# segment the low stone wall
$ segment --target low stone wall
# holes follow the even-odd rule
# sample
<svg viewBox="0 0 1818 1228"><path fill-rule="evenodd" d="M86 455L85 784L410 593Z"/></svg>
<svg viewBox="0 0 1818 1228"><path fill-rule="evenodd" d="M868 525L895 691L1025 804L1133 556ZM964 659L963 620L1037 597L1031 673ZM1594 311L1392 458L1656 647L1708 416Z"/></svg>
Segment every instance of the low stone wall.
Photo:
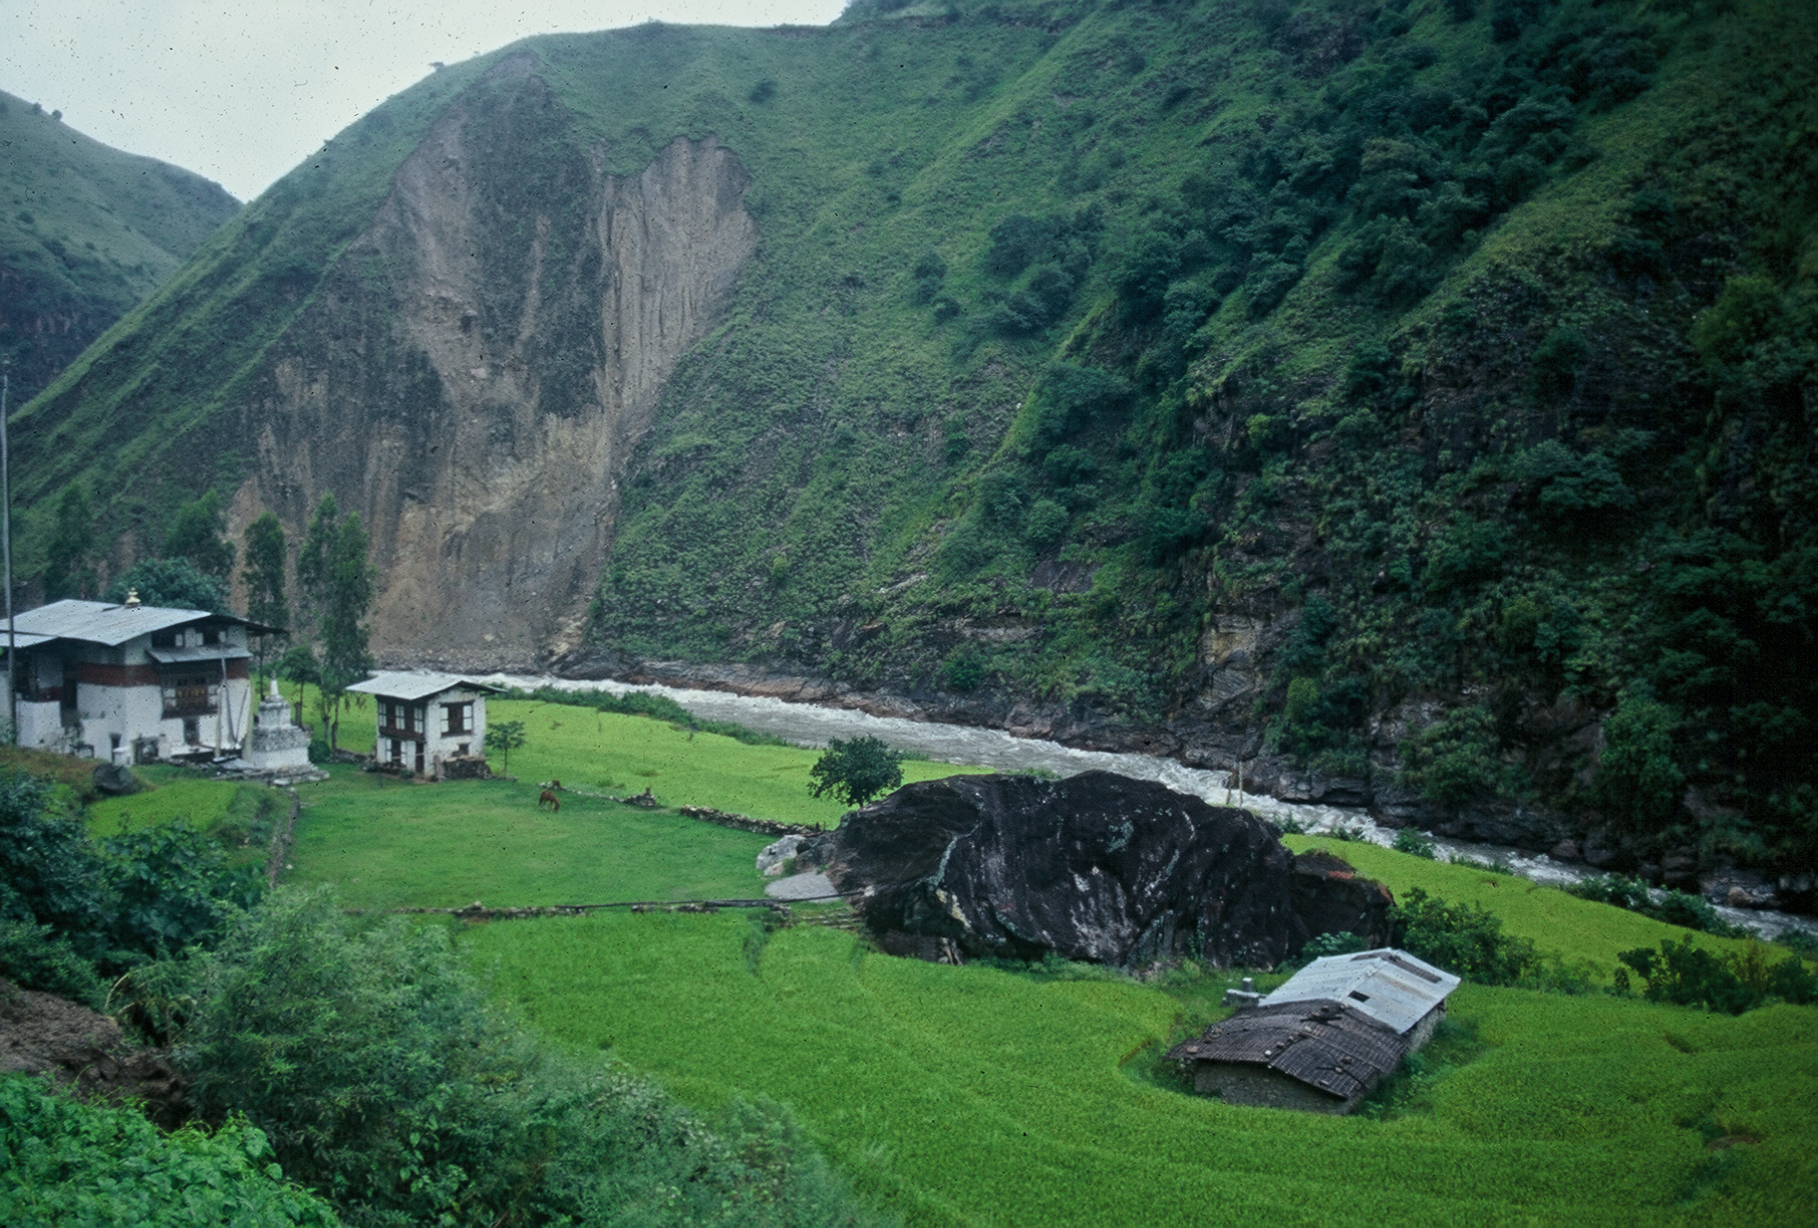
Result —
<svg viewBox="0 0 1818 1228"><path fill-rule="evenodd" d="M709 807L679 807L679 813L696 820L734 829L781 838L788 835L809 836L822 834L821 828L805 825L791 824L720 811Z"/></svg>

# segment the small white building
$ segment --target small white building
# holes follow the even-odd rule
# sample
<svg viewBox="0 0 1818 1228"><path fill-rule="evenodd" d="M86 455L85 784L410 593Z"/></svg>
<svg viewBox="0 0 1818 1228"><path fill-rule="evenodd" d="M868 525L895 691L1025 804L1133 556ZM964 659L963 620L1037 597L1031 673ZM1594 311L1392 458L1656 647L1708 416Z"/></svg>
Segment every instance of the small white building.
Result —
<svg viewBox="0 0 1818 1228"><path fill-rule="evenodd" d="M10 634L19 655L14 675L19 745L126 763L176 758L219 758L239 752L252 725L249 635L276 631L226 613L144 606L131 596L125 605L67 599L18 614ZM6 651L9 630L0 618L0 655Z"/></svg>
<svg viewBox="0 0 1818 1228"><path fill-rule="evenodd" d="M441 779L445 760L456 757L483 756L486 727L485 699L488 694L501 693L499 688L458 676L426 671L387 671L349 687L349 691L374 695L377 709L376 757L380 763Z"/></svg>

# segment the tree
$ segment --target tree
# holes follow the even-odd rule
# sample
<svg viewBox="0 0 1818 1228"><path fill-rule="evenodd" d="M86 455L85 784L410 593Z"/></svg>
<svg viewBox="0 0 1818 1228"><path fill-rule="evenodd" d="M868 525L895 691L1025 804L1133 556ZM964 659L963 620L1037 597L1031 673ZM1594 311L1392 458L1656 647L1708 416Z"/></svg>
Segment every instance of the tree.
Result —
<svg viewBox="0 0 1818 1228"><path fill-rule="evenodd" d="M197 498L182 504L171 524L165 541L164 554L167 559L186 559L199 570L225 586L231 575L236 554L235 547L222 536L225 526L225 510L219 492L210 490Z"/></svg>
<svg viewBox="0 0 1818 1228"><path fill-rule="evenodd" d="M94 512L86 490L80 483L73 483L64 490L56 508L52 534L43 580L46 599L52 601L70 597L89 597L98 586L92 563L94 536Z"/></svg>
<svg viewBox="0 0 1818 1228"><path fill-rule="evenodd" d="M517 721L491 723L483 740L487 750L500 752L503 758L502 774L509 774L509 754L511 750L522 747L526 742L525 728L523 722Z"/></svg>
<svg viewBox="0 0 1818 1228"><path fill-rule="evenodd" d="M298 685L299 689L296 702L301 705L304 699L304 686L320 684L320 670L314 651L308 643L295 643L289 647L277 664L276 672L281 679Z"/></svg>
<svg viewBox="0 0 1818 1228"><path fill-rule="evenodd" d="M815 782L809 786L809 793L816 798L831 795L847 805L861 806L878 796L900 787L902 783L901 763L903 755L876 737L863 735L849 740L831 739L827 750L809 771Z"/></svg>
<svg viewBox="0 0 1818 1228"><path fill-rule="evenodd" d="M376 573L367 558L369 541L356 512L341 517L333 495L325 493L307 529L297 564L300 593L319 648L319 702L331 749L335 748L339 713L349 686L367 676L373 666L364 619L373 602Z"/></svg>
<svg viewBox="0 0 1818 1228"><path fill-rule="evenodd" d="M288 629L290 614L286 593L285 573L288 548L282 525L274 514L267 512L249 524L244 538L245 560L242 576L247 588L247 615L252 621L274 627ZM275 634L256 636L256 657L261 686L266 673L267 658L272 649L286 637L282 630Z"/></svg>
<svg viewBox="0 0 1818 1228"><path fill-rule="evenodd" d="M228 612L227 597L222 585L217 579L200 571L186 558L142 560L116 578L106 591L103 600L116 604L124 602L130 592L135 592L143 605L185 609L197 609L220 613Z"/></svg>

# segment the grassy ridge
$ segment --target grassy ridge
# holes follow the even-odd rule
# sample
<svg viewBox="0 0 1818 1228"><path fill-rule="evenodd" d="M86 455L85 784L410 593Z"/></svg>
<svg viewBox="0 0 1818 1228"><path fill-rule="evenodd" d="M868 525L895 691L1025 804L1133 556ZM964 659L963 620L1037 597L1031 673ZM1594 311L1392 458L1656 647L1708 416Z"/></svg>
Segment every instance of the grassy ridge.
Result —
<svg viewBox="0 0 1818 1228"><path fill-rule="evenodd" d="M238 203L217 185L169 164L112 149L86 136L39 107L0 90L0 352L14 361L9 409L23 405L106 328L174 274L206 238L238 211Z"/></svg>
<svg viewBox="0 0 1818 1228"><path fill-rule="evenodd" d="M1685 1223L1721 1218L1763 1224L1792 1222L1818 1191L1807 1157L1817 1139L1806 1107L1818 1082L1818 1011L1782 1007L1734 1019L1601 997L1570 998L1467 986L1455 996L1453 1018L1477 1030L1489 1050L1425 1091L1403 1115L1383 1122L1326 1119L1200 1100L1126 1077L1120 1064L1169 1035L1180 1005L1163 991L1124 982L1036 982L994 969L941 967L865 954L848 935L808 927L763 938L743 917L617 917L476 929L463 942L538 1025L580 1047L610 1046L694 1104L717 1107L735 1088L783 1098L861 1190L923 1225L1211 1224L1258 1217L1284 1223L1478 1222Z"/></svg>

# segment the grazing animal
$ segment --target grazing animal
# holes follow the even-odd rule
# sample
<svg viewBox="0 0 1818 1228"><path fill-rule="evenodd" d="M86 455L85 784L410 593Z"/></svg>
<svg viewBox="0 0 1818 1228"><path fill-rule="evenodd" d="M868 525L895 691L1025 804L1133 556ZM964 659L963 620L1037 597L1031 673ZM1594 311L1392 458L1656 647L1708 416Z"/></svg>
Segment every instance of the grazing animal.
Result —
<svg viewBox="0 0 1818 1228"><path fill-rule="evenodd" d="M554 812L559 812L561 805L560 800L552 790L546 789L540 793L537 804L540 810L546 803Z"/></svg>

